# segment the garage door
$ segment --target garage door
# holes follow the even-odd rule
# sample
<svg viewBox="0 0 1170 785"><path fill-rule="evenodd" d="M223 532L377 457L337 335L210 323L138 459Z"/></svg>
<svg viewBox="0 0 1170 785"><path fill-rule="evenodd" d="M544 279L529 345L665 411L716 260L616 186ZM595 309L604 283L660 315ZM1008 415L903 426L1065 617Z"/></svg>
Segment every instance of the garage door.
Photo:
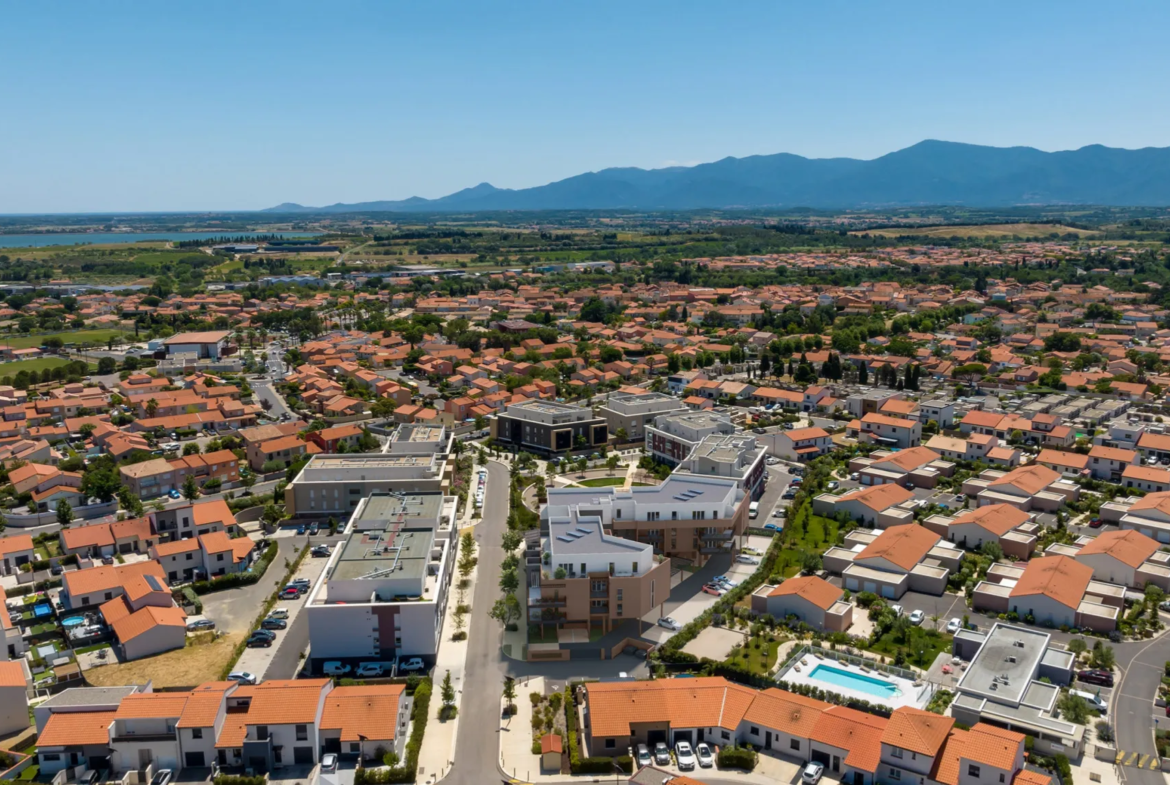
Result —
<svg viewBox="0 0 1170 785"><path fill-rule="evenodd" d="M674 731L673 735L675 744L681 741L686 741L693 746L695 744L694 731L690 730L686 730L684 731Z"/></svg>
<svg viewBox="0 0 1170 785"><path fill-rule="evenodd" d="M656 743L660 742L667 743L667 735L665 730L651 730L647 732L647 745L652 748Z"/></svg>
<svg viewBox="0 0 1170 785"><path fill-rule="evenodd" d="M197 752L185 752L185 766L189 768L197 768L206 766L204 752L199 751Z"/></svg>
<svg viewBox="0 0 1170 785"><path fill-rule="evenodd" d="M313 755L313 751L312 747L294 747L294 764L301 765L309 765L314 762Z"/></svg>
<svg viewBox="0 0 1170 785"><path fill-rule="evenodd" d="M864 583L864 591L876 594L877 592L877 588L875 583L868 581Z"/></svg>
<svg viewBox="0 0 1170 785"><path fill-rule="evenodd" d="M856 579L852 578L846 578L845 587L851 591L857 591L858 587L858 583Z"/></svg>
<svg viewBox="0 0 1170 785"><path fill-rule="evenodd" d="M894 598L895 594L894 587L890 586L882 586L881 596L888 598Z"/></svg>
<svg viewBox="0 0 1170 785"><path fill-rule="evenodd" d="M812 762L821 763L823 766L828 767L831 761L828 753L816 750L811 750L811 758Z"/></svg>

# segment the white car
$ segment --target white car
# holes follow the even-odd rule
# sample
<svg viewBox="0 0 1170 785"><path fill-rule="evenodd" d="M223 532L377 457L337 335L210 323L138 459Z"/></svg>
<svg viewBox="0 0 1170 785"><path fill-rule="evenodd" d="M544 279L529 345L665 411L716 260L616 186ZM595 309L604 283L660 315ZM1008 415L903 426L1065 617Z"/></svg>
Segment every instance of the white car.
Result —
<svg viewBox="0 0 1170 785"><path fill-rule="evenodd" d="M700 767L709 768L714 765L714 758L710 747L705 743L699 743L696 748L696 756Z"/></svg>
<svg viewBox="0 0 1170 785"><path fill-rule="evenodd" d="M649 750L645 744L637 744L635 757L639 768L643 768L652 764L653 760Z"/></svg>
<svg viewBox="0 0 1170 785"><path fill-rule="evenodd" d="M696 759L690 744L686 741L678 741L675 746L675 754L677 766L681 770L687 770L694 769L696 765Z"/></svg>
<svg viewBox="0 0 1170 785"><path fill-rule="evenodd" d="M383 667L381 663L371 662L360 663L355 673L356 677L380 677L383 673Z"/></svg>
<svg viewBox="0 0 1170 785"><path fill-rule="evenodd" d="M337 768L338 756L333 753L326 753L321 759L320 768L322 772L329 773L335 772Z"/></svg>
<svg viewBox="0 0 1170 785"><path fill-rule="evenodd" d="M904 614L904 609L902 605L898 604L895 604L890 606L896 617L900 617Z"/></svg>
<svg viewBox="0 0 1170 785"><path fill-rule="evenodd" d="M741 564L756 565L760 564L760 560L753 556L741 554L736 557L736 561Z"/></svg>
<svg viewBox="0 0 1170 785"><path fill-rule="evenodd" d="M398 670L401 672L407 672L421 670L425 667L421 658L415 657L399 664Z"/></svg>
<svg viewBox="0 0 1170 785"><path fill-rule="evenodd" d="M948 623L946 627L946 632L953 635L962 629L962 621L958 618L952 618Z"/></svg>
<svg viewBox="0 0 1170 785"><path fill-rule="evenodd" d="M267 618L276 619L289 619L289 612L287 608L275 608L268 613Z"/></svg>
<svg viewBox="0 0 1170 785"><path fill-rule="evenodd" d="M681 625L671 617L661 617L657 622L658 626L664 627L664 628L677 631L681 629Z"/></svg>
<svg viewBox="0 0 1170 785"><path fill-rule="evenodd" d="M801 781L810 785L815 785L822 777L824 772L824 768L823 764L816 762L809 762L803 769L801 775Z"/></svg>
<svg viewBox="0 0 1170 785"><path fill-rule="evenodd" d="M910 613L909 620L913 625L919 625L923 622L925 615L922 610L915 610Z"/></svg>
<svg viewBox="0 0 1170 785"><path fill-rule="evenodd" d="M338 661L329 661L323 664L322 672L328 676L341 676L350 672L351 667Z"/></svg>
<svg viewBox="0 0 1170 785"><path fill-rule="evenodd" d="M236 682L240 684L253 685L258 684L258 678L254 675L245 671L241 671L239 672L233 672L228 675L228 680Z"/></svg>

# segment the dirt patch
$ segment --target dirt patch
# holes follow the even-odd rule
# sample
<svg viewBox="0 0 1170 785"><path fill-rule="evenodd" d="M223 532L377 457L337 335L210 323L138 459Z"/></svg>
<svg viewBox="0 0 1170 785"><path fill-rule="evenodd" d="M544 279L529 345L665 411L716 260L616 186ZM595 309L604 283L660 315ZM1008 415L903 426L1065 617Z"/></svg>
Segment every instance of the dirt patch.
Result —
<svg viewBox="0 0 1170 785"><path fill-rule="evenodd" d="M193 641L183 649L178 649L155 656L118 664L103 666L85 671L84 675L92 686L117 686L129 684L143 684L150 679L156 688L171 687L193 687L205 682L219 680L223 670L233 658L236 644L242 639L240 635L226 634L213 642L200 644Z"/></svg>
<svg viewBox="0 0 1170 785"><path fill-rule="evenodd" d="M734 646L745 642L747 638L746 634L723 627L707 627L700 632L696 638L686 644L682 650L699 658L706 658L717 661L722 661L726 659Z"/></svg>

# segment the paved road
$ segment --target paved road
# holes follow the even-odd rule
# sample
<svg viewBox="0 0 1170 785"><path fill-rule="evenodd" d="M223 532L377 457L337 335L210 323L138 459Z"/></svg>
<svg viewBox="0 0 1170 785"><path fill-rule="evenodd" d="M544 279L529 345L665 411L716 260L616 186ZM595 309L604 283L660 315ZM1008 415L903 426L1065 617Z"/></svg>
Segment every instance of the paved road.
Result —
<svg viewBox="0 0 1170 785"><path fill-rule="evenodd" d="M1164 716L1164 712L1153 706L1154 697L1160 684L1165 661L1170 660L1170 635L1165 635L1151 642L1125 644L1115 647L1118 665L1124 672L1114 694L1111 710L1117 741L1117 748L1128 753L1136 752L1142 755L1156 755L1153 737L1156 716L1163 727L1170 726L1170 720ZM1165 785L1167 777L1159 771L1151 771L1129 767L1120 767L1120 780L1131 785Z"/></svg>
<svg viewBox="0 0 1170 785"><path fill-rule="evenodd" d="M488 477L482 520L475 528L478 556L478 572L469 627L469 643L464 679L465 686L460 712L463 719L459 724L455 764L444 781L458 785L478 785L495 779L499 752L499 710L506 662L501 651L501 627L487 615L499 595L498 578L504 553L501 544L509 509L509 468L492 460L488 465ZM420 782L428 779L431 773L420 772Z"/></svg>

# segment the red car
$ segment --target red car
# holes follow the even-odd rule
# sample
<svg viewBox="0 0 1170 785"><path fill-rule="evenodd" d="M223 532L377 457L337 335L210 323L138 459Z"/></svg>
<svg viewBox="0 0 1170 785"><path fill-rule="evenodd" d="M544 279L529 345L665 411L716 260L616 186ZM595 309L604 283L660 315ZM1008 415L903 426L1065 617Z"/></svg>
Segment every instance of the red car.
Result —
<svg viewBox="0 0 1170 785"><path fill-rule="evenodd" d="M721 596L724 592L720 589L710 584L707 584L702 587L703 592L717 596Z"/></svg>
<svg viewBox="0 0 1170 785"><path fill-rule="evenodd" d="M1098 528L1102 526L1102 522L1100 518L1094 518L1089 521L1089 528Z"/></svg>

